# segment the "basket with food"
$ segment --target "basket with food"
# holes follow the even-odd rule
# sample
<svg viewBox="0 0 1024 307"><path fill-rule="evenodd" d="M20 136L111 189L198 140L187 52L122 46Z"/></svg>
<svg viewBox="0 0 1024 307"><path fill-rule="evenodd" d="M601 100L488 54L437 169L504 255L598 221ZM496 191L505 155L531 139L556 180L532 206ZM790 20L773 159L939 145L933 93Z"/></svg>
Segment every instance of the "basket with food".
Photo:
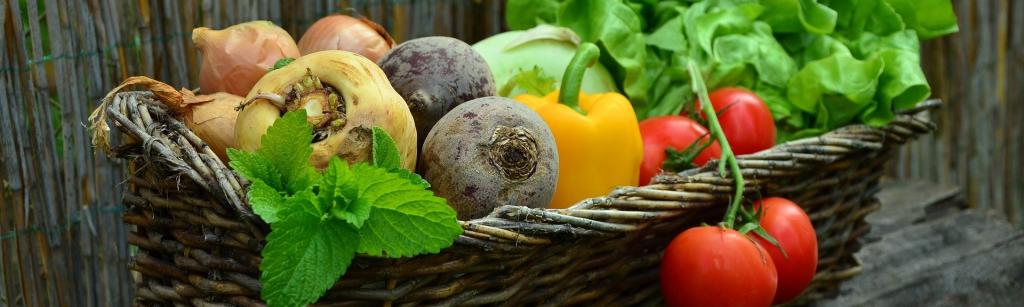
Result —
<svg viewBox="0 0 1024 307"><path fill-rule="evenodd" d="M132 77L110 92L91 118L94 145L128 162L125 223L131 226L127 242L139 248L129 265L135 277L137 302L143 305L268 306L453 305L695 305L801 303L835 293L840 282L859 273L858 240L870 228L863 218L880 207L875 195L887 163L903 143L935 129L926 112L936 106L918 63L918 40L945 33L906 18L906 7L888 6L893 15L849 15L851 8L820 5L791 14L751 1L629 6L618 1L554 1L557 13L528 19L516 17L540 9L509 0L509 31L472 45L451 37L426 37L395 44L381 27L365 19L312 27L297 45L287 32L267 22L242 23L223 30L196 29L192 37L203 56L199 90L179 89L146 77Z"/></svg>

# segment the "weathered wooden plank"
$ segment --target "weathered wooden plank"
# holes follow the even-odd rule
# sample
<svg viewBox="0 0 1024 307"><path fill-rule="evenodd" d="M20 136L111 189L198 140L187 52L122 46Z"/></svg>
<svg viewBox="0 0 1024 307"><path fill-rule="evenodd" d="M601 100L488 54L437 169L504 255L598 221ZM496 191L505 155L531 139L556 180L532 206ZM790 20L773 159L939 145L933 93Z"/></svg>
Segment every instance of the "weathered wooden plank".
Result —
<svg viewBox="0 0 1024 307"><path fill-rule="evenodd" d="M883 183L884 188L877 195L882 205L878 212L869 215L866 219L871 226L871 231L863 238L869 242L876 241L893 232L903 229L908 225L918 223L951 210L959 210L963 203L959 188L952 186L934 184L923 181L888 181Z"/></svg>
<svg viewBox="0 0 1024 307"><path fill-rule="evenodd" d="M1003 220L1000 215L983 213L977 210L967 210L948 217L911 226L889 235L877 243L867 245L857 254L864 262L864 273L843 284L841 295L835 299L821 302L820 306L893 306L908 305L931 306L1018 306L1024 299L1024 284L1019 283L1024 276L1024 233Z"/></svg>
<svg viewBox="0 0 1024 307"><path fill-rule="evenodd" d="M1024 151L1021 146L1024 141L1024 85L1024 57L1024 15L1024 5L1018 1L1010 1L1008 10L1010 18L1008 22L1008 42L1006 63L1009 68L1007 72L1007 93L1006 97L1008 118L1005 122L1009 126L1004 128L1009 131L1009 136L1005 141L1010 145L1007 149L1006 157L1008 164L1006 168L1007 177L1004 183L1004 193L1008 195L1007 200L1009 210L1008 215L1012 221L1016 221L1020 225L1024 225L1024 189L1019 188L1024 180Z"/></svg>

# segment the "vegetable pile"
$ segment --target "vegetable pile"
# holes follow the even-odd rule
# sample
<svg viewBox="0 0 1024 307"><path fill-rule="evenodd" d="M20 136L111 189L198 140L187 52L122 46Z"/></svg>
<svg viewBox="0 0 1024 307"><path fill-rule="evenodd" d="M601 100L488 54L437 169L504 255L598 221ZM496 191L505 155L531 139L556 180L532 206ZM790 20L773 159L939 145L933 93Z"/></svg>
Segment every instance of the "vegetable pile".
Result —
<svg viewBox="0 0 1024 307"><path fill-rule="evenodd" d="M452 245L462 231L458 221L481 218L503 205L566 209L588 198L605 195L618 186L650 185L659 173L681 171L716 160L720 176L734 178L731 202L720 224L686 229L667 246L661 264L660 287L669 306L767 305L785 303L799 296L813 278L817 265L817 238L808 215L795 202L773 197L743 202L744 179L736 156L767 150L780 141L820 134L850 123L886 125L898 110L912 107L931 93L919 64L919 41L957 31L956 21L947 0L718 0L690 1L615 0L508 0L508 31L472 45L450 37L418 38L396 45L386 31L373 21L341 15L327 16L313 24L297 45L285 30L265 21L248 22L221 30L195 29L192 40L203 55L199 94L143 77L132 77L119 86L144 85L209 146L210 150L249 182L247 198L252 210L270 226L260 265L261 297L271 306L299 306L316 302L348 269L357 254L395 259L437 252Z"/></svg>

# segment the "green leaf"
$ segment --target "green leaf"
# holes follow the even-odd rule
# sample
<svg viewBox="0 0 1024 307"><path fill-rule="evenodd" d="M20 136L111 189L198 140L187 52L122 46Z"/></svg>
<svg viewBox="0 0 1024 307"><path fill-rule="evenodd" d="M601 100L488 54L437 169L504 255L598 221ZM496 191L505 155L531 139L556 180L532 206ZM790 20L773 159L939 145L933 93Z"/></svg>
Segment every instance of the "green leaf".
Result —
<svg viewBox="0 0 1024 307"><path fill-rule="evenodd" d="M281 205L285 202L285 198L274 188L260 180L254 180L249 188L248 195L249 202L252 210L266 222L271 224L277 222L277 213Z"/></svg>
<svg viewBox="0 0 1024 307"><path fill-rule="evenodd" d="M692 39L691 44L695 44L707 54L713 54L712 46L716 37L731 34L750 32L756 19L765 9L761 6L753 3L732 7L709 7L712 2L702 2L696 4L685 12L687 36Z"/></svg>
<svg viewBox="0 0 1024 307"><path fill-rule="evenodd" d="M281 173L279 173L274 165L268 160L255 152L248 152L239 150L232 148L228 148L227 153L230 160L229 165L237 172L245 178L253 182L261 181L275 190L285 190Z"/></svg>
<svg viewBox="0 0 1024 307"><path fill-rule="evenodd" d="M314 302L344 274L351 263L359 242L358 231L351 225L323 218L323 213L318 211L309 199L295 198L302 201L292 206L287 206L278 211L279 221L271 225L271 231L267 238L267 244L262 252L262 261L260 265L262 289L261 296L271 306L303 306Z"/></svg>
<svg viewBox="0 0 1024 307"><path fill-rule="evenodd" d="M395 142L382 128L374 126L372 132L372 151L373 163L374 165L388 170L401 168L401 158Z"/></svg>
<svg viewBox="0 0 1024 307"><path fill-rule="evenodd" d="M261 146L256 152L270 163L282 177L284 190L291 194L304 190L314 182L317 176L315 169L308 163L312 152L312 128L308 122L305 110L301 109L296 111L288 112L274 123L261 138Z"/></svg>
<svg viewBox="0 0 1024 307"><path fill-rule="evenodd" d="M948 0L885 0L902 18L907 28L915 30L920 37L925 40L940 36L957 32L958 30L957 18L952 7L952 1Z"/></svg>
<svg viewBox="0 0 1024 307"><path fill-rule="evenodd" d="M772 29L779 33L808 32L813 33L826 34L831 33L835 29L838 15L836 11L823 4L819 4L817 0L760 0L760 4L764 6L766 10L760 19L770 24Z"/></svg>
<svg viewBox="0 0 1024 307"><path fill-rule="evenodd" d="M537 96L544 96L552 92L556 89L556 80L550 76L546 75L544 71L541 67L534 65L531 69L527 70L519 68L517 73L502 87L498 94L501 96L506 97L517 88L523 89L525 94Z"/></svg>
<svg viewBox="0 0 1024 307"><path fill-rule="evenodd" d="M370 202L358 201L359 194L357 180L350 170L348 164L336 157L332 157L326 170L319 183L320 190L318 196L320 205L328 209L331 215L350 224L356 228L362 227L364 221L369 217L371 206Z"/></svg>
<svg viewBox="0 0 1024 307"><path fill-rule="evenodd" d="M879 86L875 97L876 105L870 106L862 113L860 118L861 122L870 125L879 126L889 123L895 116L895 111L910 108L925 100L932 93L920 64L919 47L919 41L914 30L904 30L882 38L866 32L853 46L855 53L867 54L869 58L876 58L882 61L884 65L883 71L879 79Z"/></svg>
<svg viewBox="0 0 1024 307"><path fill-rule="evenodd" d="M744 34L735 34L718 37L713 43L714 57L721 65L739 64L744 66L749 65L757 74L759 80L769 85L782 87L786 86L788 81L797 70L796 63L772 35L771 29L766 23L756 22L752 26L752 31Z"/></svg>
<svg viewBox="0 0 1024 307"><path fill-rule="evenodd" d="M902 17L897 13L893 7L884 0L835 0L830 3L830 7L838 12L837 32L841 32L850 37L856 37L866 32L885 35L892 32L904 30L906 26Z"/></svg>
<svg viewBox="0 0 1024 307"><path fill-rule="evenodd" d="M252 182L262 181L276 190L285 192L290 195L306 189L315 181L318 175L313 167L309 163L309 159L312 152L312 127L306 122L305 109L286 113L282 118L277 119L274 123L261 138L261 146L256 152L248 152L232 149L227 150L230 160L229 164L241 175Z"/></svg>
<svg viewBox="0 0 1024 307"><path fill-rule="evenodd" d="M555 23L559 0L508 0L506 4L506 15L505 17L508 28L512 30L523 30L528 29L540 24L548 24Z"/></svg>
<svg viewBox="0 0 1024 307"><path fill-rule="evenodd" d="M645 37L646 44L665 50L672 51L684 51L686 48L686 42L687 40L683 32L683 17L681 14L673 18ZM681 7L678 11L682 11Z"/></svg>
<svg viewBox="0 0 1024 307"><path fill-rule="evenodd" d="M836 54L826 58L808 63L790 80L787 91L787 96L794 105L803 111L816 114L815 127L830 130L850 122L871 105L876 91L879 77L883 70L883 63L878 57L862 61L854 58L847 54Z"/></svg>
<svg viewBox="0 0 1024 307"><path fill-rule="evenodd" d="M452 244L455 238L463 232L457 221L455 211L447 205L446 201L397 174L364 164L355 164L352 170L358 179L359 195L356 201L364 201L374 204L369 217L359 231L360 241L358 252L374 256L385 255L392 258L413 256L424 253L436 253Z"/></svg>
<svg viewBox="0 0 1024 307"><path fill-rule="evenodd" d="M425 189L429 189L431 186L429 182L428 182L418 174L404 169L398 169L396 170L392 170L391 172L396 174L403 178L407 179L414 184L420 186Z"/></svg>

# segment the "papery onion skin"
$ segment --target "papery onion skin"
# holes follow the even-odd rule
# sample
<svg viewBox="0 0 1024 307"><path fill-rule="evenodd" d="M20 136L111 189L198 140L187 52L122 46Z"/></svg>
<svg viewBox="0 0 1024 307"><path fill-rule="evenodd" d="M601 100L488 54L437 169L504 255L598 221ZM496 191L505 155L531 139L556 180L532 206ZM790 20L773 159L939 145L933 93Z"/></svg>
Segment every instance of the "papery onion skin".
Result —
<svg viewBox="0 0 1024 307"><path fill-rule="evenodd" d="M238 113L235 109L244 97L222 92L196 96L197 103L188 105L186 109L181 111L179 116L188 128L207 144L223 163L228 163L228 158L226 154L226 149L235 147L235 139L234 130Z"/></svg>
<svg viewBox="0 0 1024 307"><path fill-rule="evenodd" d="M245 99L251 102L240 111L235 131L238 148L249 151L257 150L260 146L261 137L277 118L281 118L281 111L266 99L255 97L268 93L282 93L310 73L320 79L323 85L334 87L345 106L346 122L342 128L321 141L313 143L313 153L310 159L314 167L325 168L332 156L338 156L350 163L367 161L370 157L371 132L373 127L380 127L394 139L400 154L402 168L414 171L417 153L416 143L417 137L412 115L402 97L393 89L384 73L376 64L357 54L345 51L331 50L313 53L299 58L287 66L270 72L255 85Z"/></svg>
<svg viewBox="0 0 1024 307"><path fill-rule="evenodd" d="M253 21L239 24L220 30L214 30L203 27L193 29L192 40L202 54L202 63L200 71L200 89L202 93L224 92L240 96L246 95L253 86L274 64L279 59L289 57L298 57L300 53L292 37L283 29L268 21Z"/></svg>
<svg viewBox="0 0 1024 307"><path fill-rule="evenodd" d="M394 41L383 27L365 18L356 18L344 15L332 15L320 19L311 26L301 38L298 43L299 51L304 55L327 50L342 50L356 53L366 57L375 63L394 46Z"/></svg>

